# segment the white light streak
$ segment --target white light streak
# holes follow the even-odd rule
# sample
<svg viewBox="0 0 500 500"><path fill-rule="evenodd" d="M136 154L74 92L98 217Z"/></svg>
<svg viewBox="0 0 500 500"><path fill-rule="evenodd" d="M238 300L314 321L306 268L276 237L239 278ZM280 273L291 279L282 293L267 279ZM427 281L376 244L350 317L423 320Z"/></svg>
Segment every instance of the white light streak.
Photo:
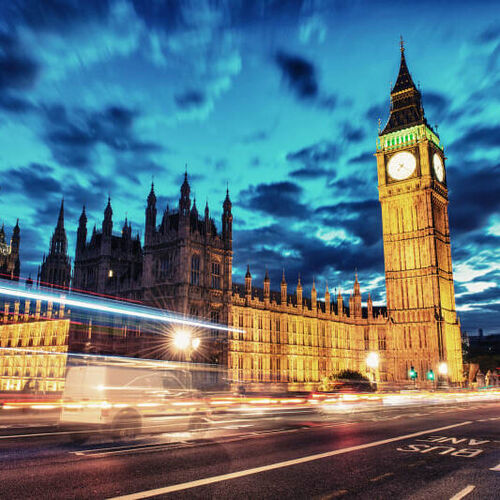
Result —
<svg viewBox="0 0 500 500"><path fill-rule="evenodd" d="M120 314L126 316L145 319L167 323L171 323L216 330L243 333L245 331L217 324L210 323L181 318L172 315L165 312L161 313L145 306L135 306L116 303L102 299L97 299L91 300L87 297L80 297L75 294L68 296L61 294L24 290L13 285L8 286L2 283L0 286L0 294L15 297L20 297L33 300L47 301L67 306L110 313Z"/></svg>

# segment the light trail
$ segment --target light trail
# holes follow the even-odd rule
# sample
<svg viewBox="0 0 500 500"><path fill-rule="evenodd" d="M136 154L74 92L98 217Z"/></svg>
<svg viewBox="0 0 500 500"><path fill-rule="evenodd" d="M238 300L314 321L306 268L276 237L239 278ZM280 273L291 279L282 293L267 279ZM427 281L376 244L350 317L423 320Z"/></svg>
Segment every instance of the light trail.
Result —
<svg viewBox="0 0 500 500"><path fill-rule="evenodd" d="M210 329L222 331L244 333L244 330L234 328L222 325L177 317L166 312L160 313L151 308L145 306L131 305L121 305L104 299L96 300L98 299L90 300L86 297L79 297L76 293L69 297L64 294L59 295L54 293L24 290L17 286L0 283L0 294L12 297L21 297L26 299L53 302L61 305L109 313L120 314L128 317L146 319L166 323L171 323L194 327Z"/></svg>

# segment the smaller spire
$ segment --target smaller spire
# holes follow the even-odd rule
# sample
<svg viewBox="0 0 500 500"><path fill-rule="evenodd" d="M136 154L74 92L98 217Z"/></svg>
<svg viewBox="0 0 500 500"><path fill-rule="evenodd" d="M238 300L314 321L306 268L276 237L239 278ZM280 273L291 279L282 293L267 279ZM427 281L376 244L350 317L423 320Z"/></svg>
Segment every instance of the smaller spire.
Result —
<svg viewBox="0 0 500 500"><path fill-rule="evenodd" d="M209 212L208 199L206 200L205 213L205 218L208 219L209 219Z"/></svg>
<svg viewBox="0 0 500 500"><path fill-rule="evenodd" d="M59 214L57 226L59 227L64 226L64 197L62 197Z"/></svg>
<svg viewBox="0 0 500 500"><path fill-rule="evenodd" d="M228 212L229 211L231 210L232 204L230 200L228 186L227 187L226 192L226 196L223 205L224 211Z"/></svg>
<svg viewBox="0 0 500 500"><path fill-rule="evenodd" d="M266 268L264 280L265 282L269 282L270 280L270 279L267 267Z"/></svg>
<svg viewBox="0 0 500 500"><path fill-rule="evenodd" d="M85 205L83 205L81 214L79 220L80 225L86 225L87 220L86 213Z"/></svg>
<svg viewBox="0 0 500 500"><path fill-rule="evenodd" d="M150 192L147 199L148 203L148 205L152 205L156 203L156 196L154 190L154 183L152 180Z"/></svg>
<svg viewBox="0 0 500 500"><path fill-rule="evenodd" d="M314 290L316 290L315 285L315 277L313 277L312 290L316 291Z"/></svg>
<svg viewBox="0 0 500 500"><path fill-rule="evenodd" d="M105 209L105 216L110 215L112 215L112 211L111 202L110 196L108 194L108 200L107 205Z"/></svg>
<svg viewBox="0 0 500 500"><path fill-rule="evenodd" d="M302 286L301 283L300 271L298 274L298 287L301 287Z"/></svg>
<svg viewBox="0 0 500 500"><path fill-rule="evenodd" d="M283 266L282 279L281 284L286 284L285 273L285 269Z"/></svg>
<svg viewBox="0 0 500 500"><path fill-rule="evenodd" d="M249 264L247 264L247 271L245 277L246 278L251 278L251 272L250 274Z"/></svg>
<svg viewBox="0 0 500 500"><path fill-rule="evenodd" d="M404 36L400 35L400 49L402 54L404 54L404 42L403 37Z"/></svg>

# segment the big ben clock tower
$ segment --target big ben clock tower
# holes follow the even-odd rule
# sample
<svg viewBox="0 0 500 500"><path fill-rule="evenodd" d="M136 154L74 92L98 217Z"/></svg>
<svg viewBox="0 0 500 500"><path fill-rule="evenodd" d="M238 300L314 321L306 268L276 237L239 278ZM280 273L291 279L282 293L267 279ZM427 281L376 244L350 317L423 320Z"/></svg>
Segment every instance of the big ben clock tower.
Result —
<svg viewBox="0 0 500 500"><path fill-rule="evenodd" d="M406 63L403 45L401 41L401 62L397 80L391 91L391 106L389 118L377 141L377 162L379 195L382 211L384 254L388 314L393 324L394 370L397 379L407 378L408 370L413 367L422 381L431 369L436 375L439 369L442 377L455 382L461 380L462 365L460 327L456 316L450 242L448 210L448 197L444 150L438 135L426 121L419 91L414 84Z"/></svg>

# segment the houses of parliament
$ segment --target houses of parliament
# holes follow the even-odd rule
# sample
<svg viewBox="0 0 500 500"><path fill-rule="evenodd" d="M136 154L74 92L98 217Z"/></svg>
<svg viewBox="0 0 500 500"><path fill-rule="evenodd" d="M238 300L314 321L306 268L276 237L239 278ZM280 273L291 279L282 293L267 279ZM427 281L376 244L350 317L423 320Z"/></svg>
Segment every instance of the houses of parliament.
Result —
<svg viewBox="0 0 500 500"><path fill-rule="evenodd" d="M228 191L223 202L221 229L217 228L207 205L201 215L191 197L187 172L181 186L178 207L159 213L153 184L146 202L144 241L133 236L130 224L126 220L119 234L113 229L113 210L109 198L105 209L101 228L88 232L85 207L80 215L72 275L64 223L63 202L48 254L44 256L37 277L39 282L126 299L235 327L224 339L206 339L207 343L219 346L220 354L207 360L225 364L234 380L257 384L273 383L292 389L315 389L326 376L348 369L371 375L377 382L408 382L410 366L415 368L420 383L425 386L427 373L446 362L448 380L455 383L462 381L460 325L456 314L451 256L445 157L439 137L426 120L420 94L410 75L402 45L399 74L390 94L391 103L388 121L378 135L375 153L382 221L387 307L374 307L369 294L364 304L357 275L350 296L331 295L327 286L319 292L313 282L310 297L304 297L300 277L291 291L284 271L278 291L272 290L267 270L262 286L256 287L249 268L242 284L232 283L233 235L232 205ZM367 355L372 352L378 353L380 361L372 370L367 365ZM70 345L70 349L83 349L83 343ZM0 265L7 266L5 256L0 255ZM95 344L96 353L105 348Z"/></svg>

